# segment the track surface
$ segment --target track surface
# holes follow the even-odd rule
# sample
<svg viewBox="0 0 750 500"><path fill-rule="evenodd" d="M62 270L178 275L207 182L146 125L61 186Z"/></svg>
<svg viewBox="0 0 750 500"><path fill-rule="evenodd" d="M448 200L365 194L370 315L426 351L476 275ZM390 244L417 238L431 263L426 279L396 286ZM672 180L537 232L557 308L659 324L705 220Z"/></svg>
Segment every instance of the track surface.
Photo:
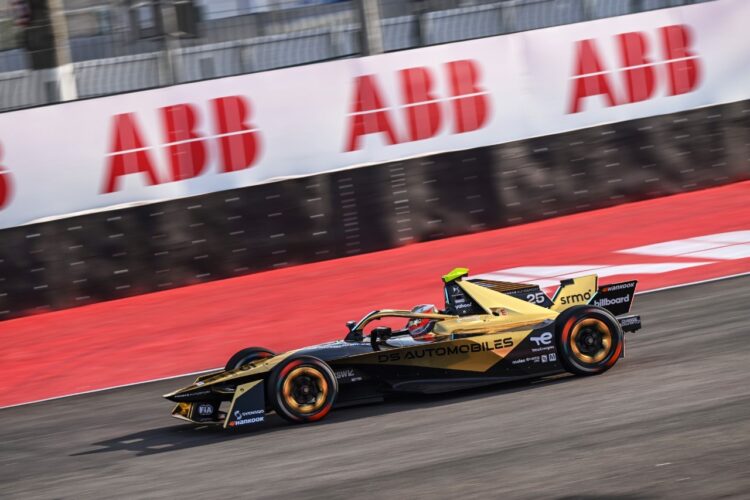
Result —
<svg viewBox="0 0 750 500"><path fill-rule="evenodd" d="M750 348L747 316L750 276L639 296L634 309L644 316L645 329L629 337L625 359L606 375L589 378L562 377L552 381L479 390L458 395L413 398L333 412L324 422L306 426L287 426L274 417L262 427L236 434L179 424L168 417L170 404L158 396L188 380L155 383L0 410L0 481L3 498L200 498L275 497L474 498L704 498L747 497L750 490Z"/></svg>

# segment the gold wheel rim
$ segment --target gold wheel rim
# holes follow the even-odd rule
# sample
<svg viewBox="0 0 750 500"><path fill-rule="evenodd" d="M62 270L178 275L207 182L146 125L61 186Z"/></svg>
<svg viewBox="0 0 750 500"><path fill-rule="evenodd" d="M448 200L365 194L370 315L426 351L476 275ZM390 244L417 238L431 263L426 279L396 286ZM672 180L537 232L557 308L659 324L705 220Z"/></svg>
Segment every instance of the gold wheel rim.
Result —
<svg viewBox="0 0 750 500"><path fill-rule="evenodd" d="M590 318L577 322L572 330L569 343L572 351L576 358L585 363L596 363L600 362L608 356L612 347L612 334L610 329L604 322L597 319ZM598 340L599 345L599 349L592 353L582 351L579 342L589 339L589 334L594 336L595 340ZM588 331L585 340L582 335L584 331Z"/></svg>
<svg viewBox="0 0 750 500"><path fill-rule="evenodd" d="M316 412L324 405L328 395L328 384L323 375L316 369L309 367L298 367L290 372L285 379L282 389L282 393L286 404L290 409L302 414L310 414ZM295 381L301 377L308 377L317 389L314 402L310 403L301 403L296 400L294 392Z"/></svg>

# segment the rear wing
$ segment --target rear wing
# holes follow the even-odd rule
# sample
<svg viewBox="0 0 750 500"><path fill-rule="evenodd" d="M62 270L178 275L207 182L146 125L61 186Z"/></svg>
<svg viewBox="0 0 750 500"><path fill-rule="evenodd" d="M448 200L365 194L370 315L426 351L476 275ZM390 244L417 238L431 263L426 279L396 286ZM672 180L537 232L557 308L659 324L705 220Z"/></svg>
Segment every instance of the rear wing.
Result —
<svg viewBox="0 0 750 500"><path fill-rule="evenodd" d="M598 286L598 278L595 274L560 281L560 286L551 299L538 285L489 280L479 278L465 279L466 282L528 302L532 304L560 312L572 306L589 304L604 308L616 316L628 314L632 305L637 281L635 280ZM457 283L467 276L469 269L459 268L443 277L445 284L445 309L460 316L486 313L481 305L471 298Z"/></svg>
<svg viewBox="0 0 750 500"><path fill-rule="evenodd" d="M616 316L627 314L631 309L637 282L636 280L599 286L596 294L591 302L592 304L606 309Z"/></svg>
<svg viewBox="0 0 750 500"><path fill-rule="evenodd" d="M625 315L630 311L633 301L637 281L635 280L598 286L598 279L596 275L589 275L561 281L560 286L554 295L552 309L557 311L561 311L575 305L589 304L604 308L615 316Z"/></svg>

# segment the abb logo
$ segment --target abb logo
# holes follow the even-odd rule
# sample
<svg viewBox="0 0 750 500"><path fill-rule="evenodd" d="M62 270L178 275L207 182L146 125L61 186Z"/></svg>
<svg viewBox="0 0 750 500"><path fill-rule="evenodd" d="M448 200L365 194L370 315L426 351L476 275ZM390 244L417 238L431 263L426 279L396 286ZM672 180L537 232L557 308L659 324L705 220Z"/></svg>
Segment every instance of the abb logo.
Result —
<svg viewBox="0 0 750 500"><path fill-rule="evenodd" d="M9 204L12 194L12 188L10 174L6 170L2 163L3 159L3 151L1 143L0 145L0 211L4 208Z"/></svg>
<svg viewBox="0 0 750 500"><path fill-rule="evenodd" d="M246 169L252 166L258 158L260 146L259 133L248 121L250 117L250 104L243 96L229 96L210 100L216 135L204 136L196 131L200 117L198 109L193 105L185 103L161 108L160 112L164 134L164 144L169 170L167 175L157 175L151 147L145 143L135 115L131 113L120 114L113 117L113 138L107 162L103 193L110 193L118 190L119 178L128 175L141 175L149 185L179 181L196 177L203 173L208 162L207 141L218 140L220 173L226 173Z"/></svg>
<svg viewBox="0 0 750 500"><path fill-rule="evenodd" d="M656 37L652 41L644 32L632 32L619 34L615 37L621 63L619 72L609 70L603 62L596 40L588 39L578 41L576 47L576 57L571 97L568 113L576 113L581 111L586 98L601 95L609 107L647 100L653 96L658 82L656 68L662 65L665 71L659 73L665 84L668 95L673 96L690 92L696 88L700 78L699 58L691 49L691 31L687 25L672 25L660 28ZM624 95L617 96L613 90L612 80L618 73L624 84ZM661 46L662 61L656 62L649 43Z"/></svg>
<svg viewBox="0 0 750 500"><path fill-rule="evenodd" d="M361 138L370 134L382 134L389 145L426 139L435 137L443 123L453 122L452 133L457 134L476 130L486 125L489 109L488 92L479 85L479 64L472 60L459 60L445 64L445 70L450 96L440 98L435 94L434 85L436 76L430 68L424 67L407 68L398 72L398 78L406 132L398 135L393 124L398 118L394 110L386 104L376 75L365 75L357 77L354 82L355 88L351 114L349 118L345 151L350 152L361 148Z"/></svg>

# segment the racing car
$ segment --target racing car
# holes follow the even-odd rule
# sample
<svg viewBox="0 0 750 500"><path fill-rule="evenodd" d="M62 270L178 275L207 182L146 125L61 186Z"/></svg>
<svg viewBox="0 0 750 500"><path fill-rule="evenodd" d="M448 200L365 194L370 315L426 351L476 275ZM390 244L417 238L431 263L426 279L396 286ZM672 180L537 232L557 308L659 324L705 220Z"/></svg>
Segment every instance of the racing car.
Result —
<svg viewBox="0 0 750 500"><path fill-rule="evenodd" d="M194 383L163 396L176 404L172 412L174 417L198 424L215 424L230 429L262 423L272 411L290 422L301 423L319 421L334 407L380 401L392 393L439 393L523 379L547 377L567 372L577 375L599 374L611 368L624 353L624 333L641 329L641 316L629 314L637 282L630 281L599 286L596 274L564 280L551 298L537 285L468 278L468 269L458 268L443 276L445 305L442 311L431 305L421 305L409 310L387 309L371 311L358 321L349 321L344 339L277 354L265 348L251 347L240 350L229 359L223 371L198 377Z"/></svg>

